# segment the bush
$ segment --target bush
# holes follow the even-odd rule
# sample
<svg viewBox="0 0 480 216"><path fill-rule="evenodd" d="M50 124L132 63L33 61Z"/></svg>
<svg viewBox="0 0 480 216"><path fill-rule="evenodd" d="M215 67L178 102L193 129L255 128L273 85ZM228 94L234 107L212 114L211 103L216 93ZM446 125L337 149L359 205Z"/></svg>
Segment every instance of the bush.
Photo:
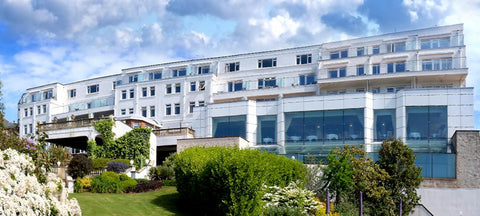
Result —
<svg viewBox="0 0 480 216"><path fill-rule="evenodd" d="M292 208L286 207L270 206L265 209L263 216L306 216L306 214L302 213L302 209L301 209L297 207Z"/></svg>
<svg viewBox="0 0 480 216"><path fill-rule="evenodd" d="M113 160L109 158L96 158L92 160L94 168L98 169L103 168L105 168L107 165L106 164L111 161Z"/></svg>
<svg viewBox="0 0 480 216"><path fill-rule="evenodd" d="M124 171L130 167L126 164L122 162L118 162L112 161L114 162L108 162L107 165L107 171L111 171L117 173L121 173L126 172Z"/></svg>
<svg viewBox="0 0 480 216"><path fill-rule="evenodd" d="M149 180L151 181L143 182L145 181L138 182L138 183L135 188L131 188L126 190L126 192L140 193L154 191L161 188L162 187L162 183L161 181L153 180Z"/></svg>
<svg viewBox="0 0 480 216"><path fill-rule="evenodd" d="M68 174L74 179L88 175L93 169L93 165L92 160L88 158L85 154L78 154L73 157L68 166Z"/></svg>
<svg viewBox="0 0 480 216"><path fill-rule="evenodd" d="M99 176L95 176L92 181L92 192L99 193L121 193L122 191L122 187L120 183L120 179L118 175L114 172L104 172Z"/></svg>
<svg viewBox="0 0 480 216"><path fill-rule="evenodd" d="M149 178L153 180L169 180L174 179L175 172L174 171L173 167L169 167L165 165L163 165L159 166L150 168L149 173Z"/></svg>
<svg viewBox="0 0 480 216"><path fill-rule="evenodd" d="M262 199L266 204L264 205L268 208L266 210L271 209L267 207L276 207L282 209L289 209L291 208L300 210L300 215L314 215L317 210L320 203L315 198L314 192L299 187L299 182L291 182L287 187L267 186L265 188L266 192Z"/></svg>
<svg viewBox="0 0 480 216"><path fill-rule="evenodd" d="M83 189L89 189L91 188L91 184L92 180L90 177L86 176L82 177L84 178L77 177L75 181L74 188L75 192L83 192Z"/></svg>
<svg viewBox="0 0 480 216"><path fill-rule="evenodd" d="M176 186L176 181L174 180L163 180L162 182L164 186Z"/></svg>
<svg viewBox="0 0 480 216"><path fill-rule="evenodd" d="M137 185L138 184L136 180L129 177L125 174L121 174L120 176L119 174L121 189L122 187L122 191L129 191L135 189L135 188Z"/></svg>
<svg viewBox="0 0 480 216"><path fill-rule="evenodd" d="M256 150L241 150L237 148L211 147L212 148L193 147L187 149L175 157L175 173L177 189L182 199L188 203L201 214L216 215L260 215L262 211L261 197L263 198L262 185L276 185L285 187L289 182L299 180L304 182L306 174L306 166L299 162L285 157Z"/></svg>
<svg viewBox="0 0 480 216"><path fill-rule="evenodd" d="M144 182L145 183L149 181L148 179L135 179L137 183L139 183Z"/></svg>

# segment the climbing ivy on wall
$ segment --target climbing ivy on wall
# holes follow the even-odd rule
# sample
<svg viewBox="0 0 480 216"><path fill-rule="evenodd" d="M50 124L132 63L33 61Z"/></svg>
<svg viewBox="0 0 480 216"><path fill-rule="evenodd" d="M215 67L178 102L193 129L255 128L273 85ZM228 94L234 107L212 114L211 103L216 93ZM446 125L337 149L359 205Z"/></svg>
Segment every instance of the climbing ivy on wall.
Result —
<svg viewBox="0 0 480 216"><path fill-rule="evenodd" d="M88 141L88 145L87 150L91 158L110 158L117 159L117 158L133 160L139 165L143 164L144 159L148 158L149 154L149 150L150 142L149 144L151 130L147 128L136 128L128 132L120 138L114 140L114 134L112 130L114 123L113 119L107 119L93 124L96 131L100 133L103 137L104 145L99 145L93 140Z"/></svg>

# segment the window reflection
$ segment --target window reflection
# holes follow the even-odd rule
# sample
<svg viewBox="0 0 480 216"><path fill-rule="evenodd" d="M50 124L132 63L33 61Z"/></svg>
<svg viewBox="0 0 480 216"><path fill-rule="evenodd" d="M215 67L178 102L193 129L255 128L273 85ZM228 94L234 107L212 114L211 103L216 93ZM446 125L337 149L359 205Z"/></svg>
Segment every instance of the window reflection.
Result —
<svg viewBox="0 0 480 216"><path fill-rule="evenodd" d="M374 110L374 121L375 141L382 141L388 139L389 139L395 136L395 109L386 109L384 110Z"/></svg>
<svg viewBox="0 0 480 216"><path fill-rule="evenodd" d="M276 132L276 123L277 123L276 119L277 119L275 115L272 115L268 116L258 116L257 119L257 144L275 144L277 143Z"/></svg>
<svg viewBox="0 0 480 216"><path fill-rule="evenodd" d="M246 137L246 116L242 115L242 116L217 117L212 119L213 125L213 129L212 127L214 137L236 136L240 136L244 138Z"/></svg>

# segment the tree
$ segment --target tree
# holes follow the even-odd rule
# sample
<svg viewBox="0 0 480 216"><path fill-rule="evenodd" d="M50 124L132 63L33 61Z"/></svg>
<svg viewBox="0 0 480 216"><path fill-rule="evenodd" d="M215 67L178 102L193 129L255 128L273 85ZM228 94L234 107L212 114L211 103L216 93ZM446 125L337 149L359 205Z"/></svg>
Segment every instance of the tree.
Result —
<svg viewBox="0 0 480 216"><path fill-rule="evenodd" d="M335 201L336 205L342 201L342 196L353 189L353 168L351 162L352 154L349 149L344 148L342 152L337 149L334 149L329 153L328 158L327 166L324 170L324 179L326 182L325 187L327 187L336 197Z"/></svg>
<svg viewBox="0 0 480 216"><path fill-rule="evenodd" d="M421 168L416 166L414 163L416 159L412 149L408 148L400 139L395 139L391 140L385 140L382 144L382 146L379 152L379 156L378 165L389 174L389 178L384 183L386 189L390 191L393 204L386 205L398 215L400 199L402 200L402 210L403 214L408 214L418 202L420 199L416 192L416 188L418 188L423 178L421 175Z"/></svg>

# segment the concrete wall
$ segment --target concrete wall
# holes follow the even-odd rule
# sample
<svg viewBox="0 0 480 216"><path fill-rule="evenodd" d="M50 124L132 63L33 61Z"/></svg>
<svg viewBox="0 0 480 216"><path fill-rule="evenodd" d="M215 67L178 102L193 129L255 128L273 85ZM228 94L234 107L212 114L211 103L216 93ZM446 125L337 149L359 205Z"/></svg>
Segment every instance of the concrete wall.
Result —
<svg viewBox="0 0 480 216"><path fill-rule="evenodd" d="M473 189L461 188L463 189L455 188L421 188L417 190L419 195L422 197L420 203L424 205L433 215L438 216L473 216L480 215L480 188Z"/></svg>
<svg viewBox="0 0 480 216"><path fill-rule="evenodd" d="M240 137L222 137L218 138L208 138L186 139L178 139L177 142L177 153L181 152L187 148L195 146L209 147L220 146L230 147L237 146L241 149L243 149L248 148L249 144L250 143L246 140Z"/></svg>

